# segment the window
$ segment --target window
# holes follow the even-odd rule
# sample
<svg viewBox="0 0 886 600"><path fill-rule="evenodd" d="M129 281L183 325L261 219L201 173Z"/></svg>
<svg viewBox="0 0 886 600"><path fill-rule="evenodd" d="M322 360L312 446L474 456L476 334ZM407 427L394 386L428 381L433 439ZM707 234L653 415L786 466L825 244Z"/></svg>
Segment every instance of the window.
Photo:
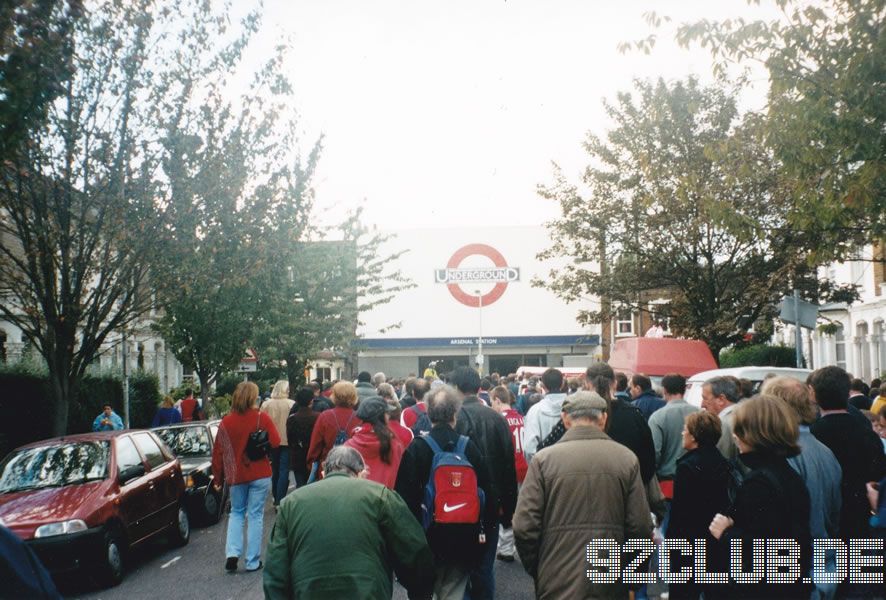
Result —
<svg viewBox="0 0 886 600"><path fill-rule="evenodd" d="M142 461L130 437L129 436L117 438L116 451L118 471L119 473L130 467L142 464Z"/></svg>
<svg viewBox="0 0 886 600"><path fill-rule="evenodd" d="M18 491L74 485L104 479L107 475L109 448L107 440L93 442L72 442L55 445L30 447L11 453L0 465L0 494Z"/></svg>
<svg viewBox="0 0 886 600"><path fill-rule="evenodd" d="M173 451L176 456L206 456L211 454L211 444L206 427L202 425L190 427L174 427L155 430L157 434L166 444Z"/></svg>
<svg viewBox="0 0 886 600"><path fill-rule="evenodd" d="M629 336L634 335L634 321L633 314L630 308L623 307L616 310L616 317L615 336Z"/></svg>
<svg viewBox="0 0 886 600"><path fill-rule="evenodd" d="M835 358L836 366L846 369L846 345L844 329L841 323L834 335L835 339Z"/></svg>
<svg viewBox="0 0 886 600"><path fill-rule="evenodd" d="M666 301L656 301L649 303L648 308L649 316L650 320L650 324L661 323L665 333L670 331L669 315L670 311L670 303Z"/></svg>
<svg viewBox="0 0 886 600"><path fill-rule="evenodd" d="M159 446L148 433L140 433L132 436L135 442L151 469L153 469L163 464L166 460L161 451Z"/></svg>
<svg viewBox="0 0 886 600"><path fill-rule="evenodd" d="M331 368L327 367L316 367L316 377L323 381L331 381Z"/></svg>

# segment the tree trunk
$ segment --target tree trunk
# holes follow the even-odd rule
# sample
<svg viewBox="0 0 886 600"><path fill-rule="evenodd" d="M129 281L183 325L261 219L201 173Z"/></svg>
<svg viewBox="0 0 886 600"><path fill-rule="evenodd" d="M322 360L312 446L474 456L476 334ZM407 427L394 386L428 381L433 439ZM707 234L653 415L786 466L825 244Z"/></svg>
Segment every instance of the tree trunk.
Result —
<svg viewBox="0 0 886 600"><path fill-rule="evenodd" d="M290 388L290 393L292 394L301 387L306 384L304 373L307 361L299 358L293 355L288 355L285 357L286 363L286 373Z"/></svg>
<svg viewBox="0 0 886 600"><path fill-rule="evenodd" d="M197 376L200 382L200 395L202 402L201 402L204 412L208 414L207 412L210 406L210 390L213 378L207 371L198 369L196 370ZM219 415L220 417L224 415Z"/></svg>
<svg viewBox="0 0 886 600"><path fill-rule="evenodd" d="M51 430L51 435L55 437L67 435L69 408L69 404L75 395L76 387L71 385L71 383L65 375L50 371L49 375L52 392L52 396L50 406L52 411Z"/></svg>

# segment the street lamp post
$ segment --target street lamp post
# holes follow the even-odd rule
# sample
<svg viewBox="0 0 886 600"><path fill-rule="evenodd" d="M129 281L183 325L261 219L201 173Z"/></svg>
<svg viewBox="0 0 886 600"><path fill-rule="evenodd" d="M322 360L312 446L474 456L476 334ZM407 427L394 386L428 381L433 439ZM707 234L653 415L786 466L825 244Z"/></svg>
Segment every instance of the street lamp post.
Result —
<svg viewBox="0 0 886 600"><path fill-rule="evenodd" d="M483 305L483 297L480 290L474 290L478 297L479 332L477 362L479 369L479 373L482 377L483 371L484 358L483 353L483 342L482 338L483 332L483 323L482 319Z"/></svg>

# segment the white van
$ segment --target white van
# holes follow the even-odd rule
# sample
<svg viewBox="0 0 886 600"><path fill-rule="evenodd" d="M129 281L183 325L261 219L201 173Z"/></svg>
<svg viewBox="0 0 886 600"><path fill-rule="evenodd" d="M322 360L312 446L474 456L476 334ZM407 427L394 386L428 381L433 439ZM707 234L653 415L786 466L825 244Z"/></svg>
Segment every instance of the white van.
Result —
<svg viewBox="0 0 886 600"><path fill-rule="evenodd" d="M700 372L688 378L685 399L690 404L700 407L702 399L701 385L709 379L718 376L732 376L742 379L750 379L754 384L754 392L758 391L765 378L770 374L777 376L784 376L791 377L804 382L812 371L807 369L761 366L740 367L717 369Z"/></svg>

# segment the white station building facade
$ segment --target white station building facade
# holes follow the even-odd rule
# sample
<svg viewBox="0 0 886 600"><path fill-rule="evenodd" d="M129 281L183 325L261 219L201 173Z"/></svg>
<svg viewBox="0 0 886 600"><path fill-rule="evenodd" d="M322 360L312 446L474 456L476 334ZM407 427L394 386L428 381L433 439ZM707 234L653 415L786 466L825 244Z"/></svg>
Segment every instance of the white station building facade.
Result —
<svg viewBox="0 0 886 600"><path fill-rule="evenodd" d="M434 360L440 373L462 365L478 366L483 374L495 371L504 374L516 371L518 366L585 366L600 353L600 331L598 326L584 327L575 321L579 310L591 306L577 302L568 304L543 286L532 286L533 280L549 281L556 263L538 260L537 255L551 242L543 226L517 227L418 229L393 232L383 251L393 253L403 251L395 266L417 286L401 293L390 302L361 315L362 324L358 342L358 369L374 373L380 371L392 377L420 374Z"/></svg>

